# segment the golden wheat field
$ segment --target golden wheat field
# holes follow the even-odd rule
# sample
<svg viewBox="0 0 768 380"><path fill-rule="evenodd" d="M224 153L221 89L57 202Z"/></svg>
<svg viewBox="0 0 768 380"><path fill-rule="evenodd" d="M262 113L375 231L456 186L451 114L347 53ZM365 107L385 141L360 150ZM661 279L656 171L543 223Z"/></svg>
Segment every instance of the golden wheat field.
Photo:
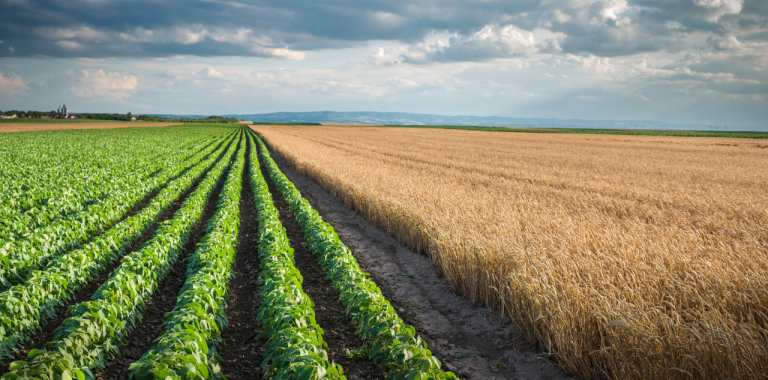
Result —
<svg viewBox="0 0 768 380"><path fill-rule="evenodd" d="M586 379L615 378L648 379L756 379L768 377L768 141L744 139L508 133L424 129L260 126L253 128L279 153L334 195L409 246L427 254L458 292L511 318L529 339L571 373Z"/></svg>

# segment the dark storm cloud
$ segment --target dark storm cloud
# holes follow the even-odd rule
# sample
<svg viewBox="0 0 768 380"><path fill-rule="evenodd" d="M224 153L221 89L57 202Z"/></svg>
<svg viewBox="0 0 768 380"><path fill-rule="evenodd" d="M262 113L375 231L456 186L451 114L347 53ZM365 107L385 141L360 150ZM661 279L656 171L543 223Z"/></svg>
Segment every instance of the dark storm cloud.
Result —
<svg viewBox="0 0 768 380"><path fill-rule="evenodd" d="M617 56L664 50L675 52L685 48L682 40L688 32L706 32L723 38L748 34L752 41L764 41L768 22L768 6L764 0L638 0L628 2L619 0L533 0L511 1L423 0L346 0L222 1L140 0L126 1L0 0L0 57L18 56L27 57L164 57L178 55L219 56L253 56L301 60L304 51L358 46L372 40L393 40L415 45L434 32L455 34L454 45L435 47L426 46L427 52L420 55L428 61L469 61L518 56L538 52L586 53L601 56ZM525 44L502 33L511 29L527 31L546 30L557 34L559 39ZM490 40L484 29L496 34Z"/></svg>
<svg viewBox="0 0 768 380"><path fill-rule="evenodd" d="M356 46L373 39L415 42L434 31L448 31L456 33L469 33L508 14L517 13L535 8L539 1L529 0L500 5L492 2L438 1L349 1L319 2L306 0L237 2L223 1L140 0L134 1L77 1L3 0L0 4L0 39L16 50L0 49L0 56L113 57L158 57L183 54L281 57L292 56L283 50L298 51Z"/></svg>

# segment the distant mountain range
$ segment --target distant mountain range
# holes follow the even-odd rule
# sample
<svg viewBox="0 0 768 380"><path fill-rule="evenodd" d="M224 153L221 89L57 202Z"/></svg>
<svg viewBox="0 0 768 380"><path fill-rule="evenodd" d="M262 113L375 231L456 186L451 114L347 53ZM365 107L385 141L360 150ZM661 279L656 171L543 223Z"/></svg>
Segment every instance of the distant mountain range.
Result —
<svg viewBox="0 0 768 380"><path fill-rule="evenodd" d="M219 116L234 117L243 120L266 122L297 122L342 123L386 124L405 125L456 125L479 126L532 127L579 128L614 129L647 129L670 130L747 130L743 127L707 125L701 124L676 124L646 120L596 120L541 118L521 118L490 116L468 116L460 115L454 116L392 112L345 112L320 111L316 112L283 112L259 114L232 114ZM158 116L173 118L203 118L210 115L182 115L154 114Z"/></svg>

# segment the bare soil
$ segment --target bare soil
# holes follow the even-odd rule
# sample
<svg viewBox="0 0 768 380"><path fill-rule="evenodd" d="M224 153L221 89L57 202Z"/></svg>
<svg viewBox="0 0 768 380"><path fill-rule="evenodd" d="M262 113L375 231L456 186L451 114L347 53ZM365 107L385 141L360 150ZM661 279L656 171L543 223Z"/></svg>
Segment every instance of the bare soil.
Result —
<svg viewBox="0 0 768 380"><path fill-rule="evenodd" d="M112 122L96 123L90 122L88 123L16 123L0 124L0 132L18 132L33 131L56 130L81 129L112 129L119 128L142 127L163 127L177 125L183 125L183 123L162 123L140 122Z"/></svg>
<svg viewBox="0 0 768 380"><path fill-rule="evenodd" d="M427 343L432 353L440 359L444 368L465 379L573 379L560 367L548 361L541 351L529 345L516 327L492 314L485 308L473 305L469 300L456 294L445 279L441 278L426 256L418 254L371 224L328 193L316 182L303 176L280 156L275 154L275 159L282 170L327 222L333 226L343 242L350 248L364 271L368 272L404 321L415 327L417 332ZM305 278L305 292L310 293L315 286L305 268L300 268ZM297 267L301 261L300 251L297 255ZM290 223L283 222L288 230Z"/></svg>

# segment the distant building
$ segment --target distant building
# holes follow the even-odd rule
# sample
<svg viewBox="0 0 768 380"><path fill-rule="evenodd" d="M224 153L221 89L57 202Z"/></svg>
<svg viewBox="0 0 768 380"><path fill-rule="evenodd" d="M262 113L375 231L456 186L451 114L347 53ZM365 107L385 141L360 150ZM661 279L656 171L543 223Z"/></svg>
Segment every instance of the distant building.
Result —
<svg viewBox="0 0 768 380"><path fill-rule="evenodd" d="M62 118L67 119L69 115L68 112L66 105L63 105L61 108L57 109L57 114L58 112L59 116L54 118Z"/></svg>

